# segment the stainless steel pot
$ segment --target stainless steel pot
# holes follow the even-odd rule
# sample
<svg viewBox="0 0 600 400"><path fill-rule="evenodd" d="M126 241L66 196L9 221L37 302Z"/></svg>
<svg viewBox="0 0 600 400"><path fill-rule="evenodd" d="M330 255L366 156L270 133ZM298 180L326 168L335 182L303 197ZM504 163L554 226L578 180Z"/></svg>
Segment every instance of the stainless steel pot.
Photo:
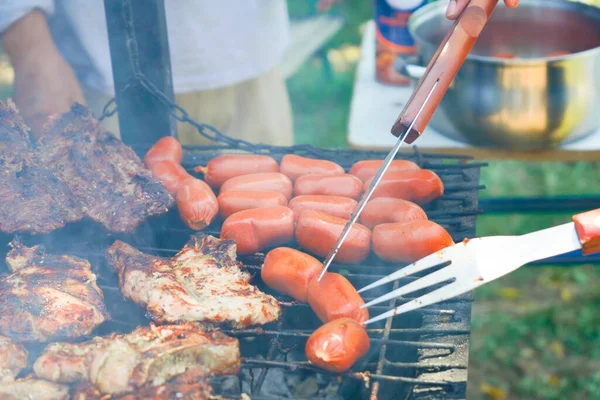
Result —
<svg viewBox="0 0 600 400"><path fill-rule="evenodd" d="M526 150L544 149L557 147L562 143L581 139L600 128L600 8L565 0L522 0L516 9L507 9L501 0L490 20L454 80L429 125L448 137L478 145ZM409 20L409 29L415 40L417 51L416 59L397 68L417 82L452 23L445 16L447 1L437 1L417 10ZM494 56L507 51L518 58L504 59ZM548 57L549 52L568 51L569 55Z"/></svg>

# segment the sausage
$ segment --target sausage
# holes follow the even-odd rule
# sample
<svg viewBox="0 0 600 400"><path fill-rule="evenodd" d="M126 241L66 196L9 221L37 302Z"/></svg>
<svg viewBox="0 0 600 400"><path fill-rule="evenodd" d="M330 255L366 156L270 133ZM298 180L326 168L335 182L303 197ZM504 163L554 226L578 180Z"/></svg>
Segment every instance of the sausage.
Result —
<svg viewBox="0 0 600 400"><path fill-rule="evenodd" d="M276 172L274 173L258 173L245 175L228 179L220 188L220 194L229 191L274 191L282 193L288 201L292 196L292 192L293 188L291 180L286 175Z"/></svg>
<svg viewBox="0 0 600 400"><path fill-rule="evenodd" d="M374 228L372 236L372 244L375 254L384 261L395 262L412 263L421 259L442 249L453 245L454 241L450 235L443 227L432 221L428 220L419 220L405 223L388 223L379 225Z"/></svg>
<svg viewBox="0 0 600 400"><path fill-rule="evenodd" d="M357 291L349 281L342 274L326 272L320 281L314 279L309 283L307 295L309 305L322 322L326 323L339 318L350 318L360 323L369 319L369 311L365 308L359 308L365 303Z"/></svg>
<svg viewBox="0 0 600 400"><path fill-rule="evenodd" d="M368 201L359 217L360 222L367 227L372 230L375 226L386 223L402 223L417 220L427 220L428 218L424 210L418 205L409 201L390 197L379 197L372 200Z"/></svg>
<svg viewBox="0 0 600 400"><path fill-rule="evenodd" d="M192 177L182 166L171 161L165 161L160 161L154 164L151 169L152 174L161 181L170 193L175 196L183 183L187 180Z"/></svg>
<svg viewBox="0 0 600 400"><path fill-rule="evenodd" d="M382 178L372 195L371 199L379 197L392 197L407 200L419 204L425 204L442 196L444 192L444 186L439 176L432 171L423 169L414 171L400 171L388 174ZM364 189L367 190L372 182L372 177L364 183Z"/></svg>
<svg viewBox="0 0 600 400"><path fill-rule="evenodd" d="M149 149L144 158L144 163L147 168L151 169L154 164L161 161L170 161L176 164L181 164L183 157L183 151L180 142L174 137L167 136L160 139Z"/></svg>
<svg viewBox="0 0 600 400"><path fill-rule="evenodd" d="M349 174L353 175L360 179L363 182L375 176L383 164L384 160L364 160L354 163L349 172ZM387 169L384 176L390 173L407 170L418 170L421 168L415 163L408 160L394 160Z"/></svg>
<svg viewBox="0 0 600 400"><path fill-rule="evenodd" d="M235 154L233 155L220 155L210 160L205 167L199 166L195 168L195 172L200 172L204 174L204 178L209 185L215 188L219 188L223 183L229 179L239 176L258 173L279 172L279 167L277 161L271 157L264 155L242 154Z"/></svg>
<svg viewBox="0 0 600 400"><path fill-rule="evenodd" d="M351 319L347 318L342 318L330 322L320 327L311 334L307 341L305 348L305 352L308 360L316 366L325 370L336 373L340 373L349 370L356 362L367 354L370 348L370 341L367 333L365 329L362 325Z"/></svg>
<svg viewBox="0 0 600 400"><path fill-rule="evenodd" d="M288 154L283 157L280 163L279 172L289 177L293 182L300 176L314 173L325 174L342 174L346 172L341 166L331 161L326 160L322 160L304 157L292 154Z"/></svg>
<svg viewBox="0 0 600 400"><path fill-rule="evenodd" d="M226 218L235 213L244 210L258 208L262 208L280 206L285 206L287 203L287 199L281 192L253 191L227 191L219 194L218 198L219 208L219 212L222 218Z"/></svg>
<svg viewBox="0 0 600 400"><path fill-rule="evenodd" d="M307 302L308 286L311 280L319 275L323 266L321 262L315 258L307 254L292 248L286 247L280 247L270 251L266 256L261 271L261 277L265 284L280 293L290 296L299 301L303 302Z"/></svg>
<svg viewBox="0 0 600 400"><path fill-rule="evenodd" d="M294 196L305 195L323 195L340 196L355 199L359 198L363 189L363 183L355 176L347 174L310 174L299 177L294 184Z"/></svg>
<svg viewBox="0 0 600 400"><path fill-rule="evenodd" d="M184 182L177 192L176 199L178 210L181 218L189 228L196 230L201 230L211 223L218 213L219 208L217 199L210 186L203 181L193 177Z"/></svg>
<svg viewBox="0 0 600 400"><path fill-rule="evenodd" d="M320 211L335 217L346 219L350 219L351 215L357 207L358 203L356 200L349 198L338 196L316 195L300 195L290 200L287 206L294 211L297 219L303 210L311 210Z"/></svg>
<svg viewBox="0 0 600 400"><path fill-rule="evenodd" d="M254 254L266 248L284 244L292 240L294 235L294 214L292 210L283 206L277 206L275 207L250 209L237 212L228 217L223 223L221 230L221 239L233 239L237 245L237 254Z"/></svg>
<svg viewBox="0 0 600 400"><path fill-rule="evenodd" d="M326 257L334 245L337 239L341 234L347 222L347 220L329 215L323 212L311 210L306 210L301 212L298 218L295 234L296 239L299 245L306 250L321 257ZM359 263L365 260L369 254L371 237L371 231L363 225L355 223L350 231L336 256L336 260L340 262L350 264Z"/></svg>

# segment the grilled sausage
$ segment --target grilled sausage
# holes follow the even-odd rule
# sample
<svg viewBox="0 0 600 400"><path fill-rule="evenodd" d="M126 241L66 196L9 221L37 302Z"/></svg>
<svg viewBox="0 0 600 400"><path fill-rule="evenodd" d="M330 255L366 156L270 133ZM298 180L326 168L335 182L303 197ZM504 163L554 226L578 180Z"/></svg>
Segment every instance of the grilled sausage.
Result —
<svg viewBox="0 0 600 400"><path fill-rule="evenodd" d="M279 172L279 167L276 161L271 157L264 155L238 154L232 155L220 155L210 160L205 167L199 166L195 168L195 172L200 172L204 174L204 178L209 185L215 188L219 188L226 180L239 176L258 173Z"/></svg>
<svg viewBox="0 0 600 400"><path fill-rule="evenodd" d="M183 157L183 151L180 142L175 138L167 136L160 139L149 149L144 158L144 163L147 168L151 169L154 164L161 161L170 161L176 164L181 164Z"/></svg>
<svg viewBox="0 0 600 400"><path fill-rule="evenodd" d="M454 244L452 237L443 227L432 221L426 220L418 220L406 223L389 223L376 226L373 231L372 238L372 243L373 249L376 255L383 260L391 262L396 262L411 263Z"/></svg>
<svg viewBox="0 0 600 400"><path fill-rule="evenodd" d="M428 218L424 210L418 205L409 201L390 197L379 197L367 202L359 218L360 222L367 227L372 230L375 226L386 223L402 223L417 220L427 220Z"/></svg>
<svg viewBox="0 0 600 400"><path fill-rule="evenodd" d="M369 319L369 311L365 308L359 308L365 303L360 295L350 282L342 274L326 272L320 281L313 279L308 286L308 302L311 308L319 318L324 323L340 318L350 318L360 323Z"/></svg>
<svg viewBox="0 0 600 400"><path fill-rule="evenodd" d="M362 325L351 319L347 318L342 318L330 322L320 327L311 334L307 341L305 348L305 352L308 360L316 366L325 370L336 373L340 373L349 370L356 362L367 354L370 348L370 341L367 333L365 329Z"/></svg>
<svg viewBox="0 0 600 400"><path fill-rule="evenodd" d="M349 172L349 174L357 177L363 182L374 177L382 165L384 160L365 160L354 163ZM384 175L395 172L409 170L419 170L420 168L416 163L406 160L393 160Z"/></svg>
<svg viewBox="0 0 600 400"><path fill-rule="evenodd" d="M294 196L305 195L323 195L340 196L355 199L359 198L363 189L363 183L355 176L347 174L311 174L298 177L294 185Z"/></svg>
<svg viewBox="0 0 600 400"><path fill-rule="evenodd" d="M253 191L227 191L219 194L218 198L219 208L219 212L222 218L226 218L237 212L249 209L273 207L278 206L285 206L287 203L287 199L281 192Z"/></svg>
<svg viewBox="0 0 600 400"><path fill-rule="evenodd" d="M345 171L341 166L331 161L326 160L322 160L304 157L292 154L288 154L283 157L280 163L280 167L279 171L294 181L300 176L314 173L325 174L343 174Z"/></svg>
<svg viewBox="0 0 600 400"><path fill-rule="evenodd" d="M335 217L322 212L310 210L306 210L301 212L298 218L295 234L296 239L299 245L306 250L321 257L326 257L345 227L347 220ZM336 260L346 264L360 263L366 259L370 251L371 231L361 224L354 224L336 256Z"/></svg>
<svg viewBox="0 0 600 400"><path fill-rule="evenodd" d="M188 179L192 177L182 166L171 161L164 161L160 161L154 164L151 169L152 174L161 181L170 193L175 197L181 185Z"/></svg>
<svg viewBox="0 0 600 400"><path fill-rule="evenodd" d="M259 208L244 210L231 215L224 222L221 229L221 239L233 239L237 245L237 254L253 254L269 247L281 245L286 243L292 240L294 235L294 214L292 210L283 206L276 206L278 207Z"/></svg>
<svg viewBox="0 0 600 400"><path fill-rule="evenodd" d="M414 171L402 171L386 174L380 181L371 198L384 197L392 197L407 200L419 204L425 204L442 196L444 192L444 186L439 176L432 171L422 169ZM372 182L372 177L364 183L364 189L367 190Z"/></svg>
<svg viewBox="0 0 600 400"><path fill-rule="evenodd" d="M196 230L201 230L211 223L218 213L219 208L217 199L211 188L202 180L192 177L184 182L177 192L176 199L178 210L181 218L189 228Z"/></svg>
<svg viewBox="0 0 600 400"><path fill-rule="evenodd" d="M275 191L283 194L287 200L291 199L293 186L291 180L286 175L277 172L273 173L258 173L235 177L224 182L220 189L220 194L229 191L267 191L271 192Z"/></svg>
<svg viewBox="0 0 600 400"><path fill-rule="evenodd" d="M335 217L346 219L350 219L352 212L356 209L358 202L354 199L338 196L316 195L301 195L291 199L288 204L288 205L294 212L297 219L303 210L311 210L320 211Z"/></svg>
<svg viewBox="0 0 600 400"><path fill-rule="evenodd" d="M308 288L310 281L318 275L322 268L322 263L315 258L298 250L286 247L280 247L270 251L266 256L261 271L261 277L265 284L280 293L290 296L299 301L303 302L307 302Z"/></svg>

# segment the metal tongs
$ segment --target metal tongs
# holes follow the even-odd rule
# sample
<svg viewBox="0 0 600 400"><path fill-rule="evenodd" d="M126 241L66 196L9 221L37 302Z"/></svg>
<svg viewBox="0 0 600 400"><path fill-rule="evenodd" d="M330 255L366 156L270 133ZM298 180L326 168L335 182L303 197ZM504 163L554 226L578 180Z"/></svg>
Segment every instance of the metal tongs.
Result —
<svg viewBox="0 0 600 400"><path fill-rule="evenodd" d="M323 268L318 280L323 277L377 186L404 142L411 144L422 134L455 76L465 60L467 55L483 29L499 0L472 0L457 19L432 58L425 72L407 103L391 129L391 133L398 138L396 143L384 161L380 169L374 177L370 186L361 199L357 207L324 262Z"/></svg>
<svg viewBox="0 0 600 400"><path fill-rule="evenodd" d="M600 252L600 208L573 216L573 222L519 236L500 236L469 239L439 251L401 269L363 288L359 292L363 292L414 274L438 267L443 267L365 304L360 308L366 308L379 303L424 289L434 287L432 291L368 320L364 324L368 324L453 298L499 278L531 262L548 258L580 249L584 255ZM435 286L450 281L439 289Z"/></svg>

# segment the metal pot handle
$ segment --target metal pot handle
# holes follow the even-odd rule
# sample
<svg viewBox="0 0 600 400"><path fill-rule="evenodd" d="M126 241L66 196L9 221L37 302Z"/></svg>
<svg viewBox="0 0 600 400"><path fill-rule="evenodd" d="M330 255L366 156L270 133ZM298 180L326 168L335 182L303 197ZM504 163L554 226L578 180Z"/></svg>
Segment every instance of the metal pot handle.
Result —
<svg viewBox="0 0 600 400"><path fill-rule="evenodd" d="M420 58L417 54L412 56L404 57L397 57L395 61L393 66L394 70L405 76L409 77L415 80L418 80L422 77L426 70L426 67L419 65L421 62Z"/></svg>

